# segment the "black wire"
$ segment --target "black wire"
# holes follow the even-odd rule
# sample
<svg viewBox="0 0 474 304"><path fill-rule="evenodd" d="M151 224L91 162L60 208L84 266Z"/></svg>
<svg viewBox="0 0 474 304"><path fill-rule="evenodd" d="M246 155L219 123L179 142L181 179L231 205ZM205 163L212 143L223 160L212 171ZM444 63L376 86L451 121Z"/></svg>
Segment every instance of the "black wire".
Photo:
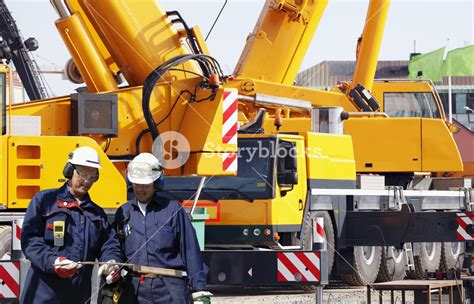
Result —
<svg viewBox="0 0 474 304"><path fill-rule="evenodd" d="M175 66L180 65L186 61L193 60L201 63L205 63L207 67L212 68L212 72L210 69L203 71L204 75L208 77L213 73L217 74L222 81L224 76L218 62L210 56L199 54L188 54L186 55L179 55L163 63L150 73L146 79L143 86L142 103L142 108L145 120L146 121L152 135L153 140L159 136L159 131L157 126L154 121L150 108L150 98L153 90L156 84L162 77L168 71Z"/></svg>
<svg viewBox="0 0 474 304"><path fill-rule="evenodd" d="M205 40L206 42L213 29L219 18L227 3L227 0L225 0L225 1L222 7L215 20L214 21L213 26L212 24L211 28L205 38Z"/></svg>
<svg viewBox="0 0 474 304"><path fill-rule="evenodd" d="M150 129L148 128L143 130L142 130L137 137L135 142L136 154L137 156L140 152L140 143L142 138L145 134L150 132Z"/></svg>
<svg viewBox="0 0 474 304"><path fill-rule="evenodd" d="M209 79L205 76L201 74L185 69L184 69L173 68L169 70L172 71L179 71L192 74L198 76L199 76L208 80Z"/></svg>
<svg viewBox="0 0 474 304"><path fill-rule="evenodd" d="M166 120L170 115L183 93L189 93L193 99L193 93L188 90L182 90L179 94L168 113L167 114L167 115L156 124L158 126ZM140 144L142 139L144 135L150 132L150 129L148 128L143 130L142 130L137 137L135 142L136 154L137 156L140 152Z"/></svg>
<svg viewBox="0 0 474 304"><path fill-rule="evenodd" d="M193 100L194 98L194 94L188 90L182 90L177 97L171 108L165 117L160 120L157 124L157 126L158 126L166 120L171 114L174 108L178 102L183 93L189 93L191 96Z"/></svg>

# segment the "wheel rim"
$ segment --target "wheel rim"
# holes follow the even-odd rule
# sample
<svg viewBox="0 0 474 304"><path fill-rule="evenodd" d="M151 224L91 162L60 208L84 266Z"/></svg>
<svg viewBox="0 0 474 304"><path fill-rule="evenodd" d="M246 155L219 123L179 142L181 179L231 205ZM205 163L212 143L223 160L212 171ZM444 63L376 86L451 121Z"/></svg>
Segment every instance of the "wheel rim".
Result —
<svg viewBox="0 0 474 304"><path fill-rule="evenodd" d="M363 249L363 257L364 261L367 265L371 265L373 263L375 255L375 250L373 246L363 246L362 251Z"/></svg>
<svg viewBox="0 0 474 304"><path fill-rule="evenodd" d="M461 243L457 242L451 242L450 246L451 252L453 257L457 258L459 255L461 251Z"/></svg>
<svg viewBox="0 0 474 304"><path fill-rule="evenodd" d="M401 262L404 256L403 254L403 250L399 250L395 249L392 245L392 247L390 247L392 256L395 263L397 263L397 264Z"/></svg>
<svg viewBox="0 0 474 304"><path fill-rule="evenodd" d="M436 243L432 242L428 242L430 243L424 243L425 250L428 258L429 260L433 260L435 256L436 250Z"/></svg>

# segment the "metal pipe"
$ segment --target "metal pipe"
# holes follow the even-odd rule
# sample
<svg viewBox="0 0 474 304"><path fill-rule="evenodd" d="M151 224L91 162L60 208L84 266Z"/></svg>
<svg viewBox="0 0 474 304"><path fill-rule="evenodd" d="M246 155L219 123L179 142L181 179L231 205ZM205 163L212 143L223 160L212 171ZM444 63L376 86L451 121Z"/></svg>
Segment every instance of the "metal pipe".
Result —
<svg viewBox="0 0 474 304"><path fill-rule="evenodd" d="M63 0L50 0L50 2L53 7L61 19L66 18L70 16L70 13L62 1Z"/></svg>
<svg viewBox="0 0 474 304"><path fill-rule="evenodd" d="M311 102L293 99L281 97L273 96L262 94L257 94L253 96L238 95L238 98L243 101L246 101L258 104L270 106L275 106L292 108L308 110L312 110L312 106Z"/></svg>
<svg viewBox="0 0 474 304"><path fill-rule="evenodd" d="M343 112L341 113L341 117L344 121L345 120L351 117L366 117L364 116L373 117L380 117L389 118L388 114L387 114L384 112Z"/></svg>
<svg viewBox="0 0 474 304"><path fill-rule="evenodd" d="M204 186L204 183L206 179L205 175L203 178L202 176L197 190L196 193L189 216L190 216L191 220L193 219L193 215L198 201L202 190Z"/></svg>

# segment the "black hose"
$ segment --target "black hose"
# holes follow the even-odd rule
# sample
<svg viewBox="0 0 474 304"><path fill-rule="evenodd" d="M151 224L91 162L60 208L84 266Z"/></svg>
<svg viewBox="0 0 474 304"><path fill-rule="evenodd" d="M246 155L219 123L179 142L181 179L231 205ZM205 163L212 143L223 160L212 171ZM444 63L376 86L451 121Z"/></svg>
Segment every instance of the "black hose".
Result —
<svg viewBox="0 0 474 304"><path fill-rule="evenodd" d="M218 75L221 81L224 79L221 67L217 61L210 56L199 54L188 54L177 56L163 63L150 73L146 79L143 86L142 103L142 108L145 120L154 140L158 137L160 133L151 113L150 108L150 97L157 82L161 79L164 74L174 67L187 61L192 60L204 63L210 68L204 75L214 73Z"/></svg>

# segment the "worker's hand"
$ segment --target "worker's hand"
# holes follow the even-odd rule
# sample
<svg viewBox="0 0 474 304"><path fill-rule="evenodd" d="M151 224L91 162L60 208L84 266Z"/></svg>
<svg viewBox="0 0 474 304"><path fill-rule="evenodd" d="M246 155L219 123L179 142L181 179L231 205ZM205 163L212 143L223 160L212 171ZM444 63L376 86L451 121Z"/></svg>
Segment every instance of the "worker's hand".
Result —
<svg viewBox="0 0 474 304"><path fill-rule="evenodd" d="M73 276L82 265L70 260L65 257L58 257L55 261L53 265L54 266L54 270L59 277L64 278L68 278Z"/></svg>
<svg viewBox="0 0 474 304"><path fill-rule="evenodd" d="M207 291L200 291L192 293L193 304L207 304L211 303L211 301L210 297L214 295L211 292Z"/></svg>
<svg viewBox="0 0 474 304"><path fill-rule="evenodd" d="M98 272L98 277L102 276L102 275L106 277L105 279L107 284L111 284L119 279L119 278L121 274L119 270L121 266L117 265L115 260L108 260L107 263L100 266Z"/></svg>

